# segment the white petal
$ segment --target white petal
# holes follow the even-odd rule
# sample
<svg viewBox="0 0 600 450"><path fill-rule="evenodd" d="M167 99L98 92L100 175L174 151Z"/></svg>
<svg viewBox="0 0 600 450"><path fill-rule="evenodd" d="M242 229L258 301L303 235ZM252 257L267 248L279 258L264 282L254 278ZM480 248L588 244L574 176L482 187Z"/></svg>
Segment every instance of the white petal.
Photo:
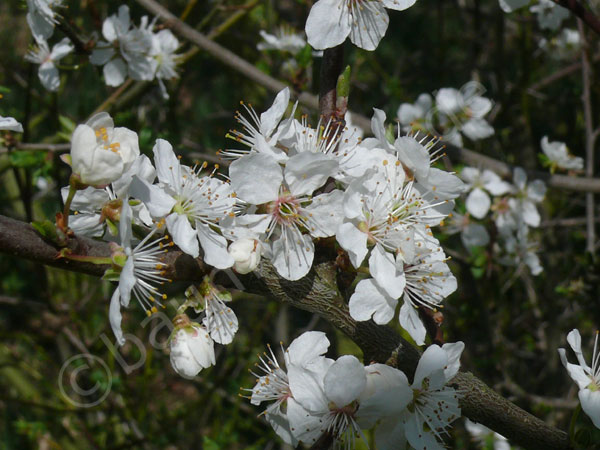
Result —
<svg viewBox="0 0 600 450"><path fill-rule="evenodd" d="M195 258L199 256L199 246L196 232L192 227L187 217L176 213L173 213L166 217L166 222L168 229L172 236L173 242L184 252Z"/></svg>
<svg viewBox="0 0 600 450"><path fill-rule="evenodd" d="M121 328L122 316L120 310L121 306L119 292L118 287L113 293L110 304L109 309L109 321L117 342L121 347L125 342Z"/></svg>
<svg viewBox="0 0 600 450"><path fill-rule="evenodd" d="M111 61L104 65L103 72L105 79L105 83L109 86L115 87L121 85L125 80L127 73L127 66L121 58L118 58Z"/></svg>
<svg viewBox="0 0 600 450"><path fill-rule="evenodd" d="M385 251L379 244L372 251L369 260L369 266L371 274L375 279L380 287L392 298L397 299L403 294L406 283L405 277L403 272L397 272L395 259L393 255Z"/></svg>
<svg viewBox="0 0 600 450"><path fill-rule="evenodd" d="M350 403L359 398L366 386L366 373L363 364L355 357L351 355L343 355L329 368L324 379L324 388L327 398L340 408L350 404Z"/></svg>
<svg viewBox="0 0 600 450"><path fill-rule="evenodd" d="M393 318L395 310L397 304L397 300L388 296L380 287L379 289L374 279L366 279L360 281L357 285L355 291L349 301L349 309L351 317L355 320L360 321L365 321L372 318L378 325L386 324Z"/></svg>
<svg viewBox="0 0 600 450"><path fill-rule="evenodd" d="M151 215L155 218L161 218L169 214L176 203L176 200L165 192L162 188L156 185L151 185L146 181L134 176L130 185L129 191L130 195L142 201L146 206Z"/></svg>
<svg viewBox="0 0 600 450"><path fill-rule="evenodd" d="M38 72L38 76L44 88L52 92L54 92L58 90L60 83L59 73L57 69L52 62L47 62L39 66Z"/></svg>
<svg viewBox="0 0 600 450"><path fill-rule="evenodd" d="M596 427L600 428L600 391L592 391L588 389L584 389L579 391L579 397L581 404L583 410L590 418Z"/></svg>
<svg viewBox="0 0 600 450"><path fill-rule="evenodd" d="M375 429L375 440L378 450L389 450L406 449L406 438L404 430L404 424L398 417L394 417L382 421L380 425Z"/></svg>
<svg viewBox="0 0 600 450"><path fill-rule="evenodd" d="M321 50L334 47L342 43L350 33L351 25L351 20L347 12L347 7L338 0L318 0L312 7L309 13L305 28L308 42L313 48Z"/></svg>
<svg viewBox="0 0 600 450"><path fill-rule="evenodd" d="M527 194L530 199L535 202L540 202L544 199L546 192L546 185L543 181L539 180L535 180L528 185Z"/></svg>
<svg viewBox="0 0 600 450"><path fill-rule="evenodd" d="M338 169L338 163L325 154L308 152L302 152L292 157L287 161L285 169L285 179L289 187L292 194L297 196L311 194L318 188L322 186Z"/></svg>
<svg viewBox="0 0 600 450"><path fill-rule="evenodd" d="M540 215L534 203L528 200L521 201L521 206L520 210L523 219L526 224L532 227L538 227L541 221Z"/></svg>
<svg viewBox="0 0 600 450"><path fill-rule="evenodd" d="M367 234L358 229L356 225L350 222L347 222L340 225L336 234L336 238L341 247L348 252L351 261L354 267L358 269L368 252L367 245Z"/></svg>
<svg viewBox="0 0 600 450"><path fill-rule="evenodd" d="M491 201L488 195L483 190L479 188L474 188L471 192L467 198L466 203L466 207L468 212L473 216L481 220L487 213L491 205Z"/></svg>
<svg viewBox="0 0 600 450"><path fill-rule="evenodd" d="M212 229L207 225L196 220L196 227L198 238L204 252L204 262L218 269L224 269L232 267L235 261L234 260L227 250L227 242L225 238Z"/></svg>
<svg viewBox="0 0 600 450"><path fill-rule="evenodd" d="M389 23L389 18L387 13L383 6L377 2L371 2L369 6L364 8L359 5L353 17L354 21L350 33L350 38L353 43L362 49L371 51L376 49L379 43L385 34Z"/></svg>
<svg viewBox="0 0 600 450"><path fill-rule="evenodd" d="M314 444L321 435L325 432L326 428L321 418L321 415L314 415L302 407L300 403L293 398L289 398L287 404L287 416L290 423L290 429L295 438L309 445Z"/></svg>
<svg viewBox="0 0 600 450"><path fill-rule="evenodd" d="M328 410L328 402L323 391L323 378L326 373L317 373L307 370L304 367L293 365L288 366L288 377L290 390L294 399L306 409L315 412Z"/></svg>
<svg viewBox="0 0 600 450"><path fill-rule="evenodd" d="M335 234L342 221L343 215L343 211L342 207L344 194L339 189L334 191L314 197L312 203L304 209L309 214L308 222L310 234L314 237L329 237Z"/></svg>
<svg viewBox="0 0 600 450"><path fill-rule="evenodd" d="M400 310L399 318L400 326L406 330L417 345L424 345L425 343L426 330L419 316L417 309L412 306L409 302L405 300Z"/></svg>
<svg viewBox="0 0 600 450"><path fill-rule="evenodd" d="M170 186L178 192L179 192L179 187L183 180L182 181L181 165L173 150L172 145L167 141L163 139L157 139L153 149L154 159L156 167L156 171L159 181Z"/></svg>
<svg viewBox="0 0 600 450"><path fill-rule="evenodd" d="M5 130L19 132L23 132L23 129L22 124L20 124L17 120L12 117L4 117L0 116L0 130Z"/></svg>
<svg viewBox="0 0 600 450"><path fill-rule="evenodd" d="M434 373L445 369L448 364L448 354L440 347L434 344L428 347L422 355L416 369L412 388L421 389L423 380L432 376Z"/></svg>
<svg viewBox="0 0 600 450"><path fill-rule="evenodd" d="M399 11L407 9L414 5L416 2L416 0L382 0L383 5L387 8L395 10L399 10Z"/></svg>
<svg viewBox="0 0 600 450"><path fill-rule="evenodd" d="M461 237L463 244L466 248L477 246L484 246L488 244L490 239L487 230L483 225L475 223L470 223L465 227L461 233Z"/></svg>
<svg viewBox="0 0 600 450"><path fill-rule="evenodd" d="M281 120L288 106L290 96L290 92L288 86L278 93L271 107L260 115L260 133L264 136L269 138Z"/></svg>
<svg viewBox="0 0 600 450"><path fill-rule="evenodd" d="M294 226L290 227L286 227L282 230L282 234L279 239L274 242L272 248L273 250L272 263L279 275L288 280L293 281L297 280L305 276L311 268L314 257L314 245L310 236L301 234Z"/></svg>
<svg viewBox="0 0 600 450"><path fill-rule="evenodd" d="M280 187L283 180L283 174L280 166L271 156L259 153L255 153L240 158L231 164L229 170L229 175L231 179L231 186L239 198L252 204L257 205L275 200L278 196Z"/></svg>
<svg viewBox="0 0 600 450"><path fill-rule="evenodd" d="M285 352L286 358L286 364L293 364L299 366L304 366L310 362L311 360L324 354L325 354L329 347L330 343L325 333L318 331L310 331L304 333L293 341Z"/></svg>
<svg viewBox="0 0 600 450"><path fill-rule="evenodd" d="M460 357L465 347L464 343L461 341L454 343L447 343L442 345L442 349L446 352L448 356L448 360L447 367L444 371L444 375L447 381L451 380L455 376L458 371L460 367Z"/></svg>

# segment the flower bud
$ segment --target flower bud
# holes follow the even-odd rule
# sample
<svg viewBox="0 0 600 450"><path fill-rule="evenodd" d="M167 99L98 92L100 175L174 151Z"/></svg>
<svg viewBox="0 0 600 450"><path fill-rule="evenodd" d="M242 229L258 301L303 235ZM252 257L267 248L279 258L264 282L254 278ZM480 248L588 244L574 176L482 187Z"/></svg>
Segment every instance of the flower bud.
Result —
<svg viewBox="0 0 600 450"><path fill-rule="evenodd" d="M255 239L242 238L232 243L229 247L228 251L235 261L233 268L240 274L246 274L256 269L260 261L262 250L260 242Z"/></svg>
<svg viewBox="0 0 600 450"><path fill-rule="evenodd" d="M170 338L170 358L171 364L175 371L180 375L187 378L191 378L195 376L203 369L215 364L214 344L207 331L204 327L196 323L192 323L186 315L182 314L175 318L175 328Z"/></svg>
<svg viewBox="0 0 600 450"><path fill-rule="evenodd" d="M108 184L116 180L129 168L140 153L137 134L126 128L115 128L112 118L106 113L100 113L93 116L84 124L78 125L72 136L71 151L71 166L74 174L78 175L81 182L87 185L100 186Z"/></svg>

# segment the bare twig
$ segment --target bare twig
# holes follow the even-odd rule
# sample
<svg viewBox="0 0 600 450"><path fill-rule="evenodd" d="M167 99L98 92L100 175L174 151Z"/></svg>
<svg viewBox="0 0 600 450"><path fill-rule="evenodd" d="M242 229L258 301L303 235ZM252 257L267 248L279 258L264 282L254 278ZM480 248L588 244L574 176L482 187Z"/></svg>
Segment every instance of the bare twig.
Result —
<svg viewBox="0 0 600 450"><path fill-rule="evenodd" d="M582 19L577 19L578 29L582 45L581 53L582 73L582 81L583 85L582 100L584 112L585 134L586 166L585 172L587 177L593 177L594 159L594 149L595 133L593 125L591 98L591 77L590 62L587 55L589 51ZM594 195L591 191L586 194L586 251L594 254L595 246Z"/></svg>

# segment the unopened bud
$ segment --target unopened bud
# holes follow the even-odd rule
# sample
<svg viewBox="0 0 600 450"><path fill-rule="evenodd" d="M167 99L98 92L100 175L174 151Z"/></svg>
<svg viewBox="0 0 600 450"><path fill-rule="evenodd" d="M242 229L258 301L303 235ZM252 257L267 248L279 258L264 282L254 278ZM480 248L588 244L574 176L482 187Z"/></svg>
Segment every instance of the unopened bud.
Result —
<svg viewBox="0 0 600 450"><path fill-rule="evenodd" d="M242 238L232 243L229 247L228 251L235 261L233 268L240 274L246 274L256 269L260 261L262 250L260 242L255 239Z"/></svg>
<svg viewBox="0 0 600 450"><path fill-rule="evenodd" d="M205 328L199 324L191 322L186 315L179 315L174 319L175 328L170 338L170 362L175 371L180 375L187 378L191 378L197 375L202 369L207 368L215 364L214 343Z"/></svg>

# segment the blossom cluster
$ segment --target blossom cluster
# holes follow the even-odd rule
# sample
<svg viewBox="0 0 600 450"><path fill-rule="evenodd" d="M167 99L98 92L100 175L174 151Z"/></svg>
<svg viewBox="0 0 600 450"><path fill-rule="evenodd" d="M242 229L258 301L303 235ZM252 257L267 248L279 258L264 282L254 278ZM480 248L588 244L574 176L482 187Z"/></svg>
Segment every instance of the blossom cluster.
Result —
<svg viewBox="0 0 600 450"><path fill-rule="evenodd" d="M460 174L465 183L465 201L466 215L455 213L448 221L445 230L451 234L460 232L462 241L466 248L489 245L490 236L485 226L480 221L490 217L497 232L498 241L493 244L500 263L512 266L527 265L532 274L537 275L543 270L536 252L538 245L530 240L530 227L534 228L540 226L541 218L536 205L544 200L546 189L544 182L538 179L528 183L525 171L518 167L514 170L512 183L503 180L495 173L487 169L483 170L471 167L464 167Z"/></svg>
<svg viewBox="0 0 600 450"><path fill-rule="evenodd" d="M122 5L117 12L104 20L102 27L102 39L94 35L91 40L96 43L89 57L89 62L94 65L102 66L105 83L110 86L119 86L129 77L135 80L150 81L157 78L163 97L169 98L163 81L179 77L175 69L180 57L175 53L181 44L168 28L154 32L154 21L150 22L147 16L142 17L139 27L132 25L128 5ZM74 50L74 46L69 37L64 38L51 48L47 40L53 35L54 28L60 17L57 12L62 5L62 0L28 0L28 9L27 20L37 44L26 56L26 60L39 65L38 75L43 86L50 91L58 91L60 84L58 62Z"/></svg>
<svg viewBox="0 0 600 450"><path fill-rule="evenodd" d="M352 355L344 355L335 360L324 356L330 343L322 332L311 331L303 334L294 340L286 350L282 348L285 364L281 366L271 349L261 357L255 387L246 390L251 403L256 405L269 402L263 414L274 430L286 443L296 446L301 442L312 446L324 433L328 433L345 449L354 448L357 437L366 441L363 431L374 427L377 449L404 449L408 442L413 448L443 449L442 437L454 420L460 417L459 392L448 384L458 371L464 344L460 342L428 347L422 355L411 384L403 372L388 365L375 363L365 366Z"/></svg>
<svg viewBox="0 0 600 450"><path fill-rule="evenodd" d="M399 317L400 323L420 346L424 344L425 328L416 309L440 307L444 299L456 289L456 281L447 264L447 258L431 230L447 217L464 185L455 175L431 166L440 155L434 139L399 135L391 142L385 134L385 113L376 109L372 123L373 138L361 139L358 129L338 129L330 123L310 127L306 118L285 117L290 94L287 88L278 94L273 105L259 116L251 106L244 105L247 115L237 114L242 131L232 130L228 136L246 147L221 150L221 156L232 160L227 178L218 176L216 168L204 174L207 164L192 168L181 163L168 142L159 138L154 147L154 165L140 152L136 132L115 126L109 115L102 112L76 128L73 135L70 162L74 173L70 186L62 191L66 203L78 213L70 216L71 228L78 233L112 240L121 239L120 253L128 257L121 265L119 294L122 306L127 306L131 289L147 311L155 310L154 302L161 297L149 281L166 281L155 251L168 240L194 258L203 255L204 262L218 269L233 268L241 274L254 270L264 256L283 278L294 281L304 277L312 267L316 240L335 237L356 270L367 263L349 303L352 318L384 324L393 319L399 299L404 298ZM115 334L121 339L116 293L112 309ZM148 232L137 246L133 245L132 225ZM153 233L160 239L148 241Z"/></svg>
<svg viewBox="0 0 600 450"><path fill-rule="evenodd" d="M441 135L444 141L459 146L463 146L463 135L473 141L484 139L494 135L494 128L486 121L485 116L491 111L493 104L491 100L482 96L484 89L478 82L468 82L459 90L452 88L442 88L437 91L434 99L429 93L424 93L419 96L414 104L404 103L399 106L397 113L397 117L404 130L423 131L432 134Z"/></svg>

